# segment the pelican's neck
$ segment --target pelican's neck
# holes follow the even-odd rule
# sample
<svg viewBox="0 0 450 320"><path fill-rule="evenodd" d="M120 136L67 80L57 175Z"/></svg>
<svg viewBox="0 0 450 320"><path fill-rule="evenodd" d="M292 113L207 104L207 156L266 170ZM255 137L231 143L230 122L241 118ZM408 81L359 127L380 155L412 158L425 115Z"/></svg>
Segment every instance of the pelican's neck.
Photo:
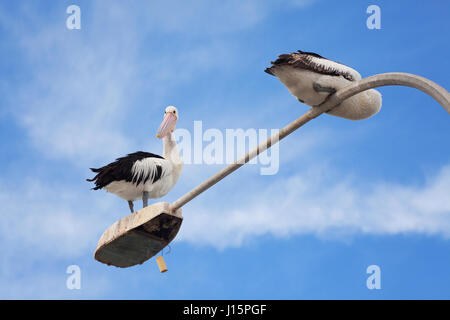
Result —
<svg viewBox="0 0 450 320"><path fill-rule="evenodd" d="M176 165L182 165L182 162L178 149L173 133L170 133L163 138L163 157L171 162Z"/></svg>

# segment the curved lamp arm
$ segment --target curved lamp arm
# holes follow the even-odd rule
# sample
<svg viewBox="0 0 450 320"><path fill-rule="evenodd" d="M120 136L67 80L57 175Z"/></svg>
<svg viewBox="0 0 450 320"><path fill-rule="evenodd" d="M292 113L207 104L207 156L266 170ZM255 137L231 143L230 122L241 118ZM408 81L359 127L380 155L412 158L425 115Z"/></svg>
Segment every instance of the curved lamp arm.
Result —
<svg viewBox="0 0 450 320"><path fill-rule="evenodd" d="M327 100L317 107L313 107L300 117L279 131L279 133L272 136L255 148L202 183L175 201L171 206L172 210L178 209L215 184L276 143L311 120L317 117L323 113L329 111L346 99L363 91L381 86L400 85L412 87L420 90L428 94L438 101L450 115L450 96L447 90L432 81L417 75L406 73L385 73L372 76L355 82L331 95Z"/></svg>
<svg viewBox="0 0 450 320"><path fill-rule="evenodd" d="M417 75L406 73L383 73L359 80L344 88L338 91L321 105L317 107L321 109L329 107L328 111L346 99L363 91L383 86L398 85L413 87L426 93L439 102L450 115L450 96L447 90L430 80Z"/></svg>

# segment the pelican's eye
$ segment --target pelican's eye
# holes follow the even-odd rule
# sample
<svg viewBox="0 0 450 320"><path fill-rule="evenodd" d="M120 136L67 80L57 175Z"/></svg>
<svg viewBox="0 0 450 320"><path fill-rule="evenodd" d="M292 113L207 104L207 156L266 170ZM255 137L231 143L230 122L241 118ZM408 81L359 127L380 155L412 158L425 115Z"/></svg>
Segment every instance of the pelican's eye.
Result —
<svg viewBox="0 0 450 320"><path fill-rule="evenodd" d="M176 114L176 111L174 109L173 114Z"/></svg>

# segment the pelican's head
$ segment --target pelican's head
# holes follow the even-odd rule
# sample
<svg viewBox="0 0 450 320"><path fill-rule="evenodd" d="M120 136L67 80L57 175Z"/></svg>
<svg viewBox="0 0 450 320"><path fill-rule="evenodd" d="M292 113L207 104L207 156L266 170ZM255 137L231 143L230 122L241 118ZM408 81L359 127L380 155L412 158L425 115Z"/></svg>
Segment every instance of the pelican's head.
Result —
<svg viewBox="0 0 450 320"><path fill-rule="evenodd" d="M178 111L176 107L172 106L168 106L165 110L164 117L162 122L157 132L157 138L163 138L174 131L175 129L176 123L178 119Z"/></svg>

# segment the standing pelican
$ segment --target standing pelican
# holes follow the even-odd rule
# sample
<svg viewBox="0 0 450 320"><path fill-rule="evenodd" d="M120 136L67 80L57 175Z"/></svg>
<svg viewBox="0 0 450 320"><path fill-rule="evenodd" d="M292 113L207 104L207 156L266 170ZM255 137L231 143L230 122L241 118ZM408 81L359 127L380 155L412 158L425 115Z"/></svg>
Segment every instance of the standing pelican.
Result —
<svg viewBox="0 0 450 320"><path fill-rule="evenodd" d="M109 192L114 194L127 201L131 212L134 212L134 208L133 201L142 199L144 207L148 206L148 198L159 198L164 196L171 190L178 180L180 176L182 168L182 161L173 135L178 117L178 110L173 106L169 106L165 109L164 118L157 133L157 137L163 140L163 157L155 154L139 151L117 159L113 162L105 166L98 169L90 168L97 175L92 179L86 181L95 182L95 186L92 190L104 189Z"/></svg>
<svg viewBox="0 0 450 320"><path fill-rule="evenodd" d="M355 70L347 66L327 59L315 53L309 52L300 51L287 54L283 54L275 61L270 63L273 65L264 71L277 77L299 101L313 107L319 105L327 99L329 95L346 86L353 82L361 79L361 75ZM347 99L327 113L340 117L352 120L359 120L367 118L377 113L381 107L381 94L373 88L362 92Z"/></svg>

